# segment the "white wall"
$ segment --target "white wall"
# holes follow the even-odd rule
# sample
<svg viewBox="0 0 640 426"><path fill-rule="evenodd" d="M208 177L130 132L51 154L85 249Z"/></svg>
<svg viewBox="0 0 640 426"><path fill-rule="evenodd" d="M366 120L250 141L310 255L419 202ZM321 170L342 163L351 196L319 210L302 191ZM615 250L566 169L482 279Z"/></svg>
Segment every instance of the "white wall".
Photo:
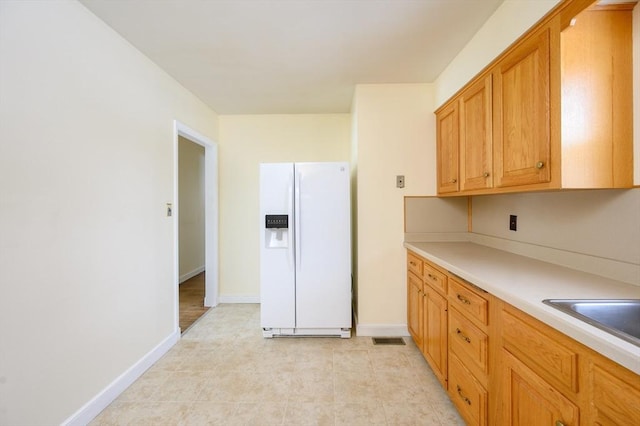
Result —
<svg viewBox="0 0 640 426"><path fill-rule="evenodd" d="M259 302L259 162L350 161L350 114L302 115L223 115L219 117L220 131L220 302Z"/></svg>
<svg viewBox="0 0 640 426"><path fill-rule="evenodd" d="M205 264L205 219L204 215L205 205L205 188L204 184L205 170L205 148L180 136L179 141L178 165L179 171L179 256L179 271L180 283L204 270Z"/></svg>
<svg viewBox="0 0 640 426"><path fill-rule="evenodd" d="M404 204L405 240L420 241L427 236L442 233L468 233L468 197L432 197L405 197Z"/></svg>
<svg viewBox="0 0 640 426"><path fill-rule="evenodd" d="M511 194L473 197L473 233L479 235L493 237L502 245L509 248L509 242L525 243L529 246L523 254L593 273L640 285L640 188L626 190L594 190ZM517 232L508 230L509 215L517 215Z"/></svg>
<svg viewBox="0 0 640 426"><path fill-rule="evenodd" d="M176 335L174 243L173 219L165 216L166 202L173 202L173 122L174 118L216 140L217 115L168 76L76 1L1 1L0 10L0 266L0 425L59 425L163 341Z"/></svg>
<svg viewBox="0 0 640 426"><path fill-rule="evenodd" d="M435 109L441 105L507 48L511 44L557 4L561 0L505 0L469 42L439 76L435 83Z"/></svg>
<svg viewBox="0 0 640 426"><path fill-rule="evenodd" d="M433 86L428 84L385 84L381 85L357 85L354 97L354 136L358 139L353 142L357 147L357 199L358 295L358 334L375 334L389 326L388 331L401 330L406 322L406 281L405 251L402 246L403 240L403 197L409 195L435 194L435 119L433 113ZM406 183L403 189L396 188L396 175L404 175Z"/></svg>

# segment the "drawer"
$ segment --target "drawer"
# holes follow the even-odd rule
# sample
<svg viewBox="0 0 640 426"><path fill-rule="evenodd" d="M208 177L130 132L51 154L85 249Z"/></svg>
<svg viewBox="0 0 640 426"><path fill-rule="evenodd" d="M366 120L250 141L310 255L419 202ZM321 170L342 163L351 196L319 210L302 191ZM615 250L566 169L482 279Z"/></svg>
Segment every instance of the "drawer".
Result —
<svg viewBox="0 0 640 426"><path fill-rule="evenodd" d="M407 252L407 269L415 274L420 277L424 276L423 275L423 263L422 259L410 252Z"/></svg>
<svg viewBox="0 0 640 426"><path fill-rule="evenodd" d="M488 397L487 392L482 386L462 364L454 354L449 357L449 394L451 399L454 403L467 425L486 425L487 421Z"/></svg>
<svg viewBox="0 0 640 426"><path fill-rule="evenodd" d="M503 329L502 333L503 339L503 346L510 352L523 362L538 375L550 383L573 392L578 392L578 353L567 347L540 331L548 327L543 324L539 324L535 319L527 317L527 322L505 310L502 313Z"/></svg>
<svg viewBox="0 0 640 426"><path fill-rule="evenodd" d="M478 320L481 324L488 325L488 300L484 297L472 290L471 287L452 278L450 278L448 287L449 287L448 295L452 306L454 306L461 312L473 319Z"/></svg>
<svg viewBox="0 0 640 426"><path fill-rule="evenodd" d="M450 308L449 313L449 348L474 374L486 376L488 372L488 336L454 308Z"/></svg>
<svg viewBox="0 0 640 426"><path fill-rule="evenodd" d="M429 285L446 296L447 290L447 276L443 273L438 270L428 263L424 261L423 266L424 270L423 277L424 281Z"/></svg>

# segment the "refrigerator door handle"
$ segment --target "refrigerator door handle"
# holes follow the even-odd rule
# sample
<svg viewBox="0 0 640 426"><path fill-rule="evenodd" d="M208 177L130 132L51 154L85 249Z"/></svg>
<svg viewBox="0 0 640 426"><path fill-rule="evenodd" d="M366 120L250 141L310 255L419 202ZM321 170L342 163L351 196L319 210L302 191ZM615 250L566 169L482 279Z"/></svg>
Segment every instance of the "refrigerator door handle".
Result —
<svg viewBox="0 0 640 426"><path fill-rule="evenodd" d="M289 184L288 189L288 201L287 212L290 218L295 218L293 211L293 199L294 195L293 191L294 187L294 178L293 174L290 174ZM293 245L294 241L294 229L290 226L288 233L288 259L290 268L294 268L294 249ZM293 225L293 219L290 224Z"/></svg>
<svg viewBox="0 0 640 426"><path fill-rule="evenodd" d="M301 262L301 229L300 225L301 219L301 207L300 192L302 184L302 177L300 172L297 169L295 172L295 182L294 186L295 190L294 220L295 226L294 225L295 242L295 256L296 268L300 268Z"/></svg>

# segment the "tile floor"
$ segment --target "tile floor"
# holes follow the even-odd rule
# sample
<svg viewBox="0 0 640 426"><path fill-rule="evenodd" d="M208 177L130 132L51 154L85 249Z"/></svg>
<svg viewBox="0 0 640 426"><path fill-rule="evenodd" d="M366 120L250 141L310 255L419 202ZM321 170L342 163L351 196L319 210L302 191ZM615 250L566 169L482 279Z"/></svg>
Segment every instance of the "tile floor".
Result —
<svg viewBox="0 0 640 426"><path fill-rule="evenodd" d="M97 417L90 425L351 425L465 425L414 344L407 337L405 346L373 345L371 338L355 337L350 339L330 338L287 338L263 339L259 323L259 305L235 305L213 307L191 328L171 350Z"/></svg>

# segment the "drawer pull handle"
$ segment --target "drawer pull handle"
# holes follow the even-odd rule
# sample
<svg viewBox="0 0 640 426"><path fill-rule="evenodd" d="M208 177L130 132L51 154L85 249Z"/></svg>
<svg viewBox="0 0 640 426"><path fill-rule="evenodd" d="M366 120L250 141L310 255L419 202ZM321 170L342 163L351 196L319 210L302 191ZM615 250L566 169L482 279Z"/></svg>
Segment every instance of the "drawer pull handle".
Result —
<svg viewBox="0 0 640 426"><path fill-rule="evenodd" d="M433 275L430 273L428 273L428 277L432 279L433 281L437 281L437 277Z"/></svg>
<svg viewBox="0 0 640 426"><path fill-rule="evenodd" d="M458 328L456 328L456 333L464 340L468 343L472 343L471 342L470 338L463 334L463 332Z"/></svg>
<svg viewBox="0 0 640 426"><path fill-rule="evenodd" d="M411 261L410 262L409 261L410 265L415 266L417 266L415 262Z"/></svg>
<svg viewBox="0 0 640 426"><path fill-rule="evenodd" d="M556 419L555 426L565 426L565 425L561 420L557 420Z"/></svg>
<svg viewBox="0 0 640 426"><path fill-rule="evenodd" d="M463 395L461 387L458 385L456 385L458 394L467 405L471 405L471 400L465 396ZM558 426L557 424L556 422L556 426Z"/></svg>
<svg viewBox="0 0 640 426"><path fill-rule="evenodd" d="M471 301L465 297L459 294L457 294L457 299L463 303L469 305L471 305Z"/></svg>

